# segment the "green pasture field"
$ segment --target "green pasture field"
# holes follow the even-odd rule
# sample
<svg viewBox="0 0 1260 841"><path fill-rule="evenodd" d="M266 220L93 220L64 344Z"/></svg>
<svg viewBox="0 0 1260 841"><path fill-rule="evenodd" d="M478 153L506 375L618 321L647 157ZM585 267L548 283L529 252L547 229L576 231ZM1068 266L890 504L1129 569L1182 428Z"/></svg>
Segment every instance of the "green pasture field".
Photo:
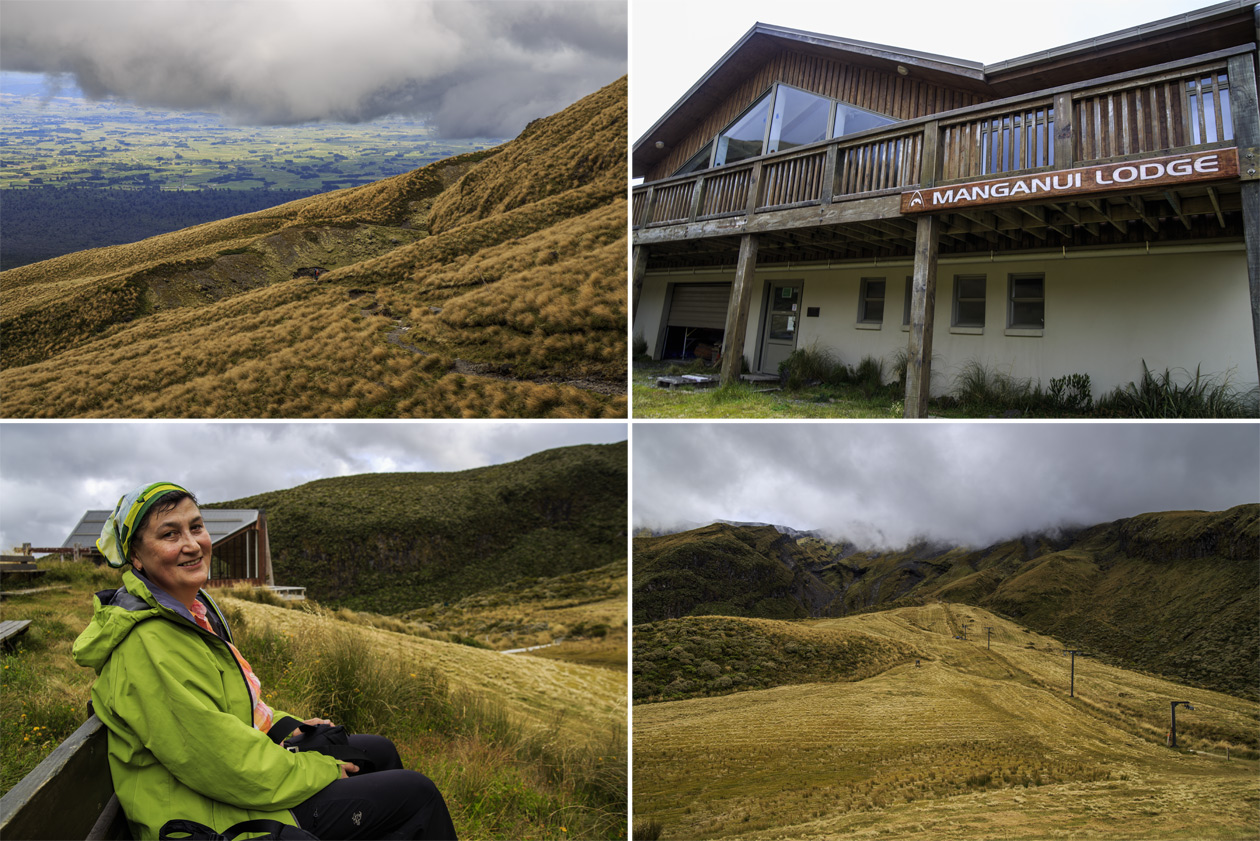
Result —
<svg viewBox="0 0 1260 841"><path fill-rule="evenodd" d="M419 168L431 162L498 145L502 140L489 138L447 140L434 137L430 128L418 120L391 118L364 124L309 124L287 127L232 126L211 114L192 114L149 110L109 101L95 102L69 97L43 98L0 93L0 161L0 189L32 187L157 187L161 189L304 190L325 191L363 184Z"/></svg>

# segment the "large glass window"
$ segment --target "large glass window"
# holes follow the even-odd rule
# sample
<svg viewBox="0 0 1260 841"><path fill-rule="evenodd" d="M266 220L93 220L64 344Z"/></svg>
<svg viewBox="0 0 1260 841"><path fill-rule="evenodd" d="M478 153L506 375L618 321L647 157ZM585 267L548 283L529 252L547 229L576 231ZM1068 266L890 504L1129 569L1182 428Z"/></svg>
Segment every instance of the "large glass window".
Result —
<svg viewBox="0 0 1260 841"><path fill-rule="evenodd" d="M712 151L713 143L709 142L674 174L678 175L701 171L709 168L709 164Z"/></svg>
<svg viewBox="0 0 1260 841"><path fill-rule="evenodd" d="M784 85L779 85L775 102L769 148L771 153L789 150L796 147L824 140L827 136L827 124L832 100Z"/></svg>
<svg viewBox="0 0 1260 841"><path fill-rule="evenodd" d="M717 138L717 153L713 164L718 166L762 155L769 112L768 104L771 94L767 94L760 99L742 116Z"/></svg>
<svg viewBox="0 0 1260 841"><path fill-rule="evenodd" d="M894 119L844 103L837 102L835 124L832 136L838 137L897 122Z"/></svg>

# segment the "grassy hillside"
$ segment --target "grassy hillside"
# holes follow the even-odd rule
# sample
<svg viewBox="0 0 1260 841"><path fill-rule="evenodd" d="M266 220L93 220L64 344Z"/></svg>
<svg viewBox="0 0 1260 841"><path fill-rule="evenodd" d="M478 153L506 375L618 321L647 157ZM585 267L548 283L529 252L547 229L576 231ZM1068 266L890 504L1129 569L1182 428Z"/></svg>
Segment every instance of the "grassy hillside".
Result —
<svg viewBox="0 0 1260 841"><path fill-rule="evenodd" d="M1260 604L1260 505L1244 505L1222 512L1166 512L1143 515L1056 536L1032 535L981 549L924 545L889 552L857 551L850 545L828 545L812 538L793 539L770 528L715 525L675 535L635 538L635 623L692 615L714 614L779 618L826 617L939 599L979 604L1099 654L1199 685L1253 697L1260 693L1260 629L1255 620Z"/></svg>
<svg viewBox="0 0 1260 841"><path fill-rule="evenodd" d="M496 588L474 594L449 604L436 604L401 614L400 619L418 623L424 631L452 634L498 650L514 650L546 646L526 653L532 655L602 666L625 672L628 650L628 602L627 567L624 560L592 569L548 578L523 578Z"/></svg>
<svg viewBox="0 0 1260 841"><path fill-rule="evenodd" d="M1260 704L1087 660L1076 660L1076 698L1068 698L1069 664L1061 643L977 607L936 604L834 619L768 623L779 637L803 645L823 634L856 634L910 650L918 659L876 668L864 680L842 675L766 689L636 706L634 718L635 833L660 832L660 838L775 838L1042 839L1056 837L1135 839L1239 839L1255 837L1260 796ZM1165 746L1170 699L1193 701L1196 710L1178 715L1178 751ZM967 621L994 629L989 649L983 636L956 640L956 629ZM681 637L703 620L671 620L657 625L682 625ZM722 670L733 663L720 656L712 662Z"/></svg>
<svg viewBox="0 0 1260 841"><path fill-rule="evenodd" d="M14 417L330 417L625 416L626 349L625 182L626 82L624 78L555 115L535 121L518 138L498 148L448 159L396 177L125 245L86 251L0 273L0 326L6 337L0 356L0 412ZM325 268L317 281L302 271Z"/></svg>
<svg viewBox="0 0 1260 841"><path fill-rule="evenodd" d="M305 586L309 595L324 604L393 613L450 601L526 578L547 578L601 566L625 558L627 473L626 444L576 446L545 451L512 463L456 472L373 474L320 480L292 488L206 506L266 510L276 584Z"/></svg>
<svg viewBox="0 0 1260 841"><path fill-rule="evenodd" d="M625 675L611 670L501 653L347 624L316 610L292 610L237 600L219 593L238 645L262 680L268 700L280 709L327 717L357 732L376 732L395 740L405 765L430 775L443 793L461 837L520 839L626 838ZM33 626L14 651L4 652L0 703L0 747L3 757L0 791L6 791L86 719L86 704L94 674L70 661L70 646L91 617L91 591L117 585L120 573L85 563L44 563L50 571L44 579L68 589L0 602L0 617L33 619Z"/></svg>

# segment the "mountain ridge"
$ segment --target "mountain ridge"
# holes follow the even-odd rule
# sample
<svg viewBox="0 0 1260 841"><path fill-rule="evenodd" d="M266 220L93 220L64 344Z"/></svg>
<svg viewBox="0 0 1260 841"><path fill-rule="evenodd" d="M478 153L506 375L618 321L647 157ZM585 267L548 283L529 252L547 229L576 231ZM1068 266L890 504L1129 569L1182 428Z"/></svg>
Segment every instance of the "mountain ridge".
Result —
<svg viewBox="0 0 1260 841"><path fill-rule="evenodd" d="M1260 505L1248 504L1220 512L1158 512L1050 535L1028 535L979 549L917 545L894 551L860 550L811 538L793 538L770 527L739 527L715 524L677 535L635 538L634 583L636 624L699 614L788 619L831 617L939 600L978 605L1118 660L1222 691L1260 695L1260 631L1254 618L1260 606Z"/></svg>
<svg viewBox="0 0 1260 841"><path fill-rule="evenodd" d="M449 473L385 473L321 479L292 488L206 505L210 508L262 508L267 514L276 583L306 587L309 595L323 604L387 613L398 613L460 598L523 578L549 578L625 559L626 443L615 444L583 445L547 450L510 463Z"/></svg>

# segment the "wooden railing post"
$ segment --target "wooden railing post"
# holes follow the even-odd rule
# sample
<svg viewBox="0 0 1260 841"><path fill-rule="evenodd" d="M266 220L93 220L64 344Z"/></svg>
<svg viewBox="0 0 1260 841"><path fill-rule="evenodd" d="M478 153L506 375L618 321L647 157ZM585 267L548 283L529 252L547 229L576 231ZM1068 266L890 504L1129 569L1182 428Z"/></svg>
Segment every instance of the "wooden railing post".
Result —
<svg viewBox="0 0 1260 841"><path fill-rule="evenodd" d="M820 203L824 208L831 203L838 185L837 161L839 160L839 149L837 143L832 143L827 147L823 170L823 182L820 197Z"/></svg>
<svg viewBox="0 0 1260 841"><path fill-rule="evenodd" d="M700 214L700 210L705 183L705 175L698 176L693 185L693 190L687 218L687 222L694 222Z"/></svg>
<svg viewBox="0 0 1260 841"><path fill-rule="evenodd" d="M906 390L903 417L908 418L923 418L928 416L928 400L930 396L932 344L934 323L938 248L939 244L940 221L937 215L926 215L919 218L917 224L915 258L913 274L910 328L907 353ZM938 120L925 124L920 179L920 187L933 187L940 174L943 160L943 143L942 130Z"/></svg>
<svg viewBox="0 0 1260 841"><path fill-rule="evenodd" d="M644 209L641 226L647 226L653 221L653 217L655 200L655 194L656 190L655 186L649 186L646 199L644 203Z"/></svg>
<svg viewBox="0 0 1260 841"><path fill-rule="evenodd" d="M1072 93L1068 91L1055 95L1053 104L1055 124L1054 145L1054 168L1059 169L1071 167L1075 161L1076 136L1074 123L1075 119L1072 100Z"/></svg>
<svg viewBox="0 0 1260 841"><path fill-rule="evenodd" d="M1260 106L1258 102L1256 74L1252 54L1233 56L1229 61L1228 74L1235 143L1238 147L1244 236L1251 308L1258 375L1260 375ZM1260 7L1256 10L1257 24L1260 29Z"/></svg>
<svg viewBox="0 0 1260 841"><path fill-rule="evenodd" d="M758 242L755 234L744 234L741 238L735 279L728 307L723 342L721 380L723 385L738 381L741 374L744 351L744 341L753 292Z"/></svg>
<svg viewBox="0 0 1260 841"><path fill-rule="evenodd" d="M762 173L762 161L758 160L754 164L750 175L747 200L747 204L745 210L745 214L750 221L754 215L760 199L760 193Z"/></svg>

